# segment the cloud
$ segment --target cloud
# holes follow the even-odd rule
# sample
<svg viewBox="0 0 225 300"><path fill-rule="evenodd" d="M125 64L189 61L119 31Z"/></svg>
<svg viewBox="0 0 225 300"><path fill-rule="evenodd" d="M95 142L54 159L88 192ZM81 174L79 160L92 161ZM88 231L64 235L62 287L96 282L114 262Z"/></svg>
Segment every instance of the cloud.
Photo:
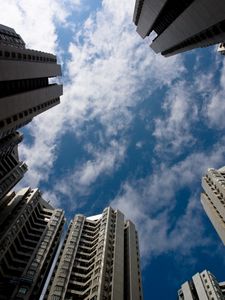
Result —
<svg viewBox="0 0 225 300"><path fill-rule="evenodd" d="M85 203L77 203L76 199L83 196L88 196L91 192L93 185L97 180L101 176L105 178L111 176L120 166L123 161L125 153L126 146L126 142L120 142L112 140L106 149L101 149L103 148L94 146L90 144L86 146L86 149L90 156L91 156L89 160L81 162L66 174L63 174L63 178L55 178L53 183L53 187L51 190L47 191L47 195L51 197L51 202L58 206L69 207L70 211L74 211Z"/></svg>
<svg viewBox="0 0 225 300"><path fill-rule="evenodd" d="M214 85L209 93L208 98L206 102L206 107L205 111L207 118L208 123L210 127L218 129L224 129L225 127L225 117L224 119L225 111L225 104L223 100L223 96L225 92L225 65L223 61L221 68L217 67L220 72L220 79L219 83L215 86Z"/></svg>
<svg viewBox="0 0 225 300"><path fill-rule="evenodd" d="M170 166L164 163L155 168L152 174L144 178L132 181L125 182L117 196L111 201L111 206L119 209L136 224L139 234L139 238L141 246L141 252L146 261L156 256L172 251L176 252L177 256L191 255L192 250L213 242L208 237L205 231L203 219L204 213L199 200L200 195L201 175L210 167L220 167L223 163L225 152L225 140L217 144L207 153L197 152L187 156L184 160ZM189 189L191 197L182 199L182 204L177 202L177 194L184 188ZM184 207L182 212L176 213L177 207ZM198 230L193 230L193 228L198 228Z"/></svg>
<svg viewBox="0 0 225 300"><path fill-rule="evenodd" d="M37 1L33 0L28 1L24 0L11 0L9 1L4 1L1 5L1 9L0 13L1 23L10 27L13 27L22 37L27 45L27 47L46 52L55 52L57 47L57 39L56 26L58 25L62 26L66 24L67 18L73 3L73 10L80 5L79 1L70 0L66 1L52 0L41 0Z"/></svg>
<svg viewBox="0 0 225 300"><path fill-rule="evenodd" d="M134 116L134 107L143 100L140 94L144 88L148 96L159 87L168 86L185 71L180 57L174 57L170 59L166 59L153 53L145 42L140 39L136 32L132 21L133 5L128 1L111 1L107 0L102 2L101 8L87 18L81 28L77 28L71 39L68 51L69 55L66 60L65 69L66 82L64 86L64 95L61 99L61 105L34 119L30 125L29 130L33 138L33 143L22 147L22 157L29 164L29 173L24 180L36 185L47 180L51 173L59 150L57 146L64 133L68 131L75 133L78 139L88 133L84 130L86 123L95 122L100 125L107 145L109 140L124 136L132 123ZM69 12L65 8L66 2L59 4L56 0L56 5L53 12L49 12L51 23L44 23L47 31L54 30L54 39L49 38L48 50L55 48L58 40L64 38L56 35L57 29L64 25ZM57 17L61 23L56 25L53 21L54 15L59 9L61 16ZM21 26L25 26L21 15L19 15ZM34 26L31 33L36 32ZM58 5L65 5L62 9ZM47 36L44 39L47 44ZM42 10L38 7L36 11ZM28 9L26 15L28 19Z"/></svg>
<svg viewBox="0 0 225 300"><path fill-rule="evenodd" d="M192 127L194 123L198 118L198 108L196 103L196 98L194 93L185 81L179 81L178 83L171 87L168 91L165 99L163 103L162 107L166 115L165 117L160 117L155 120L155 129L153 135L156 139L156 144L155 148L158 153L167 152L180 154L184 148L186 151L186 146L190 145L194 143L195 139L192 134Z"/></svg>

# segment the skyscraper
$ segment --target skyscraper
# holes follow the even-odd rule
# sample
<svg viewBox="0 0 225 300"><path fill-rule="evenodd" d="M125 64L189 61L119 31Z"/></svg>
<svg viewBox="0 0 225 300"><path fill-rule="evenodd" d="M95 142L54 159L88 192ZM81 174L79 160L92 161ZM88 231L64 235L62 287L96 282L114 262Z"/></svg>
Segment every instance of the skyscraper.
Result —
<svg viewBox="0 0 225 300"><path fill-rule="evenodd" d="M23 162L19 160L18 149L18 144L22 141L23 137L19 132L14 132L1 139L0 146L0 200L8 193L23 176L27 169L27 165Z"/></svg>
<svg viewBox="0 0 225 300"><path fill-rule="evenodd" d="M26 49L25 44L21 37L11 28L1 25L0 26L0 111L0 139L26 124L30 122L32 118L54 106L60 102L59 98L62 93L62 85L50 82L49 83L49 78L61 75L61 67L57 63L56 56L46 53L34 50Z"/></svg>
<svg viewBox="0 0 225 300"><path fill-rule="evenodd" d="M124 221L124 215L118 210L114 210L110 207L105 209L102 214L90 217L86 217L82 215L76 215L70 225L54 272L45 299L62 299L117 300L132 300L143 299L140 269L139 248L138 243L137 232L134 225L131 221Z"/></svg>
<svg viewBox="0 0 225 300"><path fill-rule="evenodd" d="M39 298L42 289L59 243L64 221L64 214L62 210L58 209L54 209L43 199L39 190L35 189L26 188L15 194L14 192L6 195L0 204L0 299L9 300L15 299L26 300L30 299L34 300Z"/></svg>
<svg viewBox="0 0 225 300"><path fill-rule="evenodd" d="M181 0L177 1L169 0L136 0L133 20L141 37L144 38L154 31L158 35L152 40L151 48L157 53L161 52L162 55L169 56L195 48L208 46L213 44L222 43L225 41L225 6L223 0Z"/></svg>
<svg viewBox="0 0 225 300"><path fill-rule="evenodd" d="M225 167L217 170L215 169L208 169L207 173L202 179L202 186L204 191L201 195L201 202L203 206L205 211L214 227L224 244L225 246Z"/></svg>
<svg viewBox="0 0 225 300"><path fill-rule="evenodd" d="M200 273L196 273L192 278L191 280L187 281L183 284L182 284L181 288L178 292L178 299L181 300L223 300L224 298L224 283L219 283L213 274L206 270L204 270L204 271Z"/></svg>

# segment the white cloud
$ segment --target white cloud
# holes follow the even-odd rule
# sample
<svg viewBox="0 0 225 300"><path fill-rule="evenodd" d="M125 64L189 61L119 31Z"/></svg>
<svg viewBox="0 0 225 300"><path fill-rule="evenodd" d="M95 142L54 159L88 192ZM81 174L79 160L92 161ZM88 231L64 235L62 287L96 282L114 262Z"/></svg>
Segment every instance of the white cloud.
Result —
<svg viewBox="0 0 225 300"><path fill-rule="evenodd" d="M197 120L198 114L198 109L195 96L193 90L189 87L187 83L183 81L179 81L179 82L170 88L167 95L162 107L166 114L166 117L160 117L155 120L155 129L153 134L156 138L156 151L160 153L160 152L164 152L179 153L184 149L186 149L185 146L192 144L195 140L191 132L193 123Z"/></svg>
<svg viewBox="0 0 225 300"><path fill-rule="evenodd" d="M96 180L101 176L107 177L112 175L120 166L125 154L126 145L125 142L119 143L118 141L112 140L106 149L101 149L101 147L93 147L92 145L88 145L86 149L92 157L88 161L81 162L71 171L66 174L63 174L62 178L55 178L53 184L53 188L49 191L47 191L47 196L50 196L51 202L62 207L69 207L70 211L74 211L84 203L77 203L76 199L81 196L85 196L89 195L92 187Z"/></svg>
<svg viewBox="0 0 225 300"><path fill-rule="evenodd" d="M225 117L224 119L225 113L225 104L223 100L223 96L225 92L225 64L224 61L222 67L220 71L221 73L220 77L220 81L217 87L213 86L211 90L209 95L210 99L207 101L206 106L206 113L207 119L209 126L218 129L224 129L225 127Z"/></svg>
<svg viewBox="0 0 225 300"><path fill-rule="evenodd" d="M149 96L157 87L169 85L183 73L184 69L180 56L167 59L155 55L136 33L135 28L132 22L133 4L128 1L111 1L107 0L102 2L102 7L97 12L92 14L85 22L84 26L72 36L69 48L70 59L67 63L66 69L67 82L64 87L64 94L61 105L31 121L30 130L35 142L30 146L25 145L22 151L22 158L28 162L29 170L27 181L37 185L42 180L47 180L57 156L57 142L67 130L73 131L79 138L84 134L82 128L85 123L95 121L101 124L107 144L108 140L123 134L129 128L133 118L132 110L142 99L138 94L144 87ZM54 22L54 15L59 9L61 14L58 18L61 23L57 25L62 27L68 14L65 3L60 4L55 0L56 6L49 15L50 23L44 22L47 32L54 32L54 38L50 37L48 49L55 49L56 42L60 37L56 37L56 26ZM26 22L22 18L22 14L18 15L21 25L25 27ZM29 18L28 9L26 15L28 19L27 23L33 24L33 18ZM32 35L36 31L36 27L32 27ZM40 12L41 8L36 8L36 13ZM21 3L16 5L18 11ZM54 5L46 4L49 8ZM44 40L47 44L46 34ZM25 37L28 42L30 37ZM65 5L62 9L60 5ZM36 45L33 41L32 46ZM36 41L40 40L39 36Z"/></svg>
<svg viewBox="0 0 225 300"><path fill-rule="evenodd" d="M190 155L182 161L171 166L162 163L158 168L155 168L152 174L148 177L131 182L125 182L120 192L111 203L112 207L120 209L129 218L137 225L138 230L140 237L141 251L143 256L147 260L153 257L169 251L176 251L177 255L190 255L192 250L212 242L207 237L202 220L204 213L199 201L200 193L200 182L202 174L210 167L219 167L224 163L225 147L225 139L220 143L216 144L208 154L206 153L197 152ZM189 188L192 194L191 199L182 199L182 204L177 203L176 194L183 188ZM184 212L175 213L177 207L184 207Z"/></svg>
<svg viewBox="0 0 225 300"><path fill-rule="evenodd" d="M33 0L25 1L27 0L11 0L9 1L5 1L1 3L1 9L0 13L1 23L15 29L17 33L21 35L28 47L38 50L46 52L55 52L57 47L57 39L56 26L57 24L61 26L66 24L66 19L70 12L71 6L73 3L74 9L79 6L79 1L74 1L70 0L66 1L54 0L41 0L37 1Z"/></svg>

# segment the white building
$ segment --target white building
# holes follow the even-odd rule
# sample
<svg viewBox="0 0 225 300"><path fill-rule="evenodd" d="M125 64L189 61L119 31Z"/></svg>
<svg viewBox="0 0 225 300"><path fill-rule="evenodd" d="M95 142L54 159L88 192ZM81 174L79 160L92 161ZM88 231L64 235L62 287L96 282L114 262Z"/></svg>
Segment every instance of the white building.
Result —
<svg viewBox="0 0 225 300"><path fill-rule="evenodd" d="M178 292L178 299L181 300L220 300L224 299L223 291L224 289L224 283L218 283L218 282L213 274L206 270L204 270L204 271L200 273L196 273L192 278L192 279L182 284L181 288Z"/></svg>
<svg viewBox="0 0 225 300"><path fill-rule="evenodd" d="M217 232L224 244L225 244L225 167L218 170L214 169L209 169L207 173L202 180L202 186L204 191L201 195L201 201L205 211Z"/></svg>
<svg viewBox="0 0 225 300"><path fill-rule="evenodd" d="M138 239L134 224L130 221L125 221L124 216L119 210L114 210L110 207L105 209L102 214L90 217L86 217L82 215L76 215L70 225L49 287L47 292L46 299L63 300L63 299L106 300L132 300L143 299L140 269L140 265Z"/></svg>

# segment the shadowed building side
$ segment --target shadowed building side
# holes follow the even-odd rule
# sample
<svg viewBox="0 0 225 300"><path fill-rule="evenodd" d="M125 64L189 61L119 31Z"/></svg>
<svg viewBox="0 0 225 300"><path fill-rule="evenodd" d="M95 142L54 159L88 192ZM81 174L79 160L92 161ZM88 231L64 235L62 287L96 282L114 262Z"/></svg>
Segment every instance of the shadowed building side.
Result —
<svg viewBox="0 0 225 300"><path fill-rule="evenodd" d="M160 53L165 56L169 56L200 47L204 47L215 44L225 42L225 6L223 0L181 0L177 1L171 0L136 0L133 18L134 23L137 27L137 31L143 39L152 32L156 32L157 36L152 42L150 46L156 53Z"/></svg>
<svg viewBox="0 0 225 300"><path fill-rule="evenodd" d="M0 140L0 202L3 197L16 185L19 180L21 180L27 170L27 166L24 162L19 160L18 149L18 144L22 141L23 137L19 132L14 132Z"/></svg>
<svg viewBox="0 0 225 300"><path fill-rule="evenodd" d="M16 194L11 192L2 199L0 210L0 299L8 300L17 299L23 300L34 299L38 299L42 290L59 243L64 223L64 212L60 209L55 209L51 206L43 199L39 190L35 189L25 188Z"/></svg>
<svg viewBox="0 0 225 300"><path fill-rule="evenodd" d="M59 97L62 95L62 85L55 83L50 83L49 79L57 76L61 76L61 68L59 64L57 64L57 59L55 55L25 48L25 44L19 35L11 28L1 25L0 26L0 67L1 71L0 76L0 138L4 137L19 128L30 122L32 118L60 103Z"/></svg>

